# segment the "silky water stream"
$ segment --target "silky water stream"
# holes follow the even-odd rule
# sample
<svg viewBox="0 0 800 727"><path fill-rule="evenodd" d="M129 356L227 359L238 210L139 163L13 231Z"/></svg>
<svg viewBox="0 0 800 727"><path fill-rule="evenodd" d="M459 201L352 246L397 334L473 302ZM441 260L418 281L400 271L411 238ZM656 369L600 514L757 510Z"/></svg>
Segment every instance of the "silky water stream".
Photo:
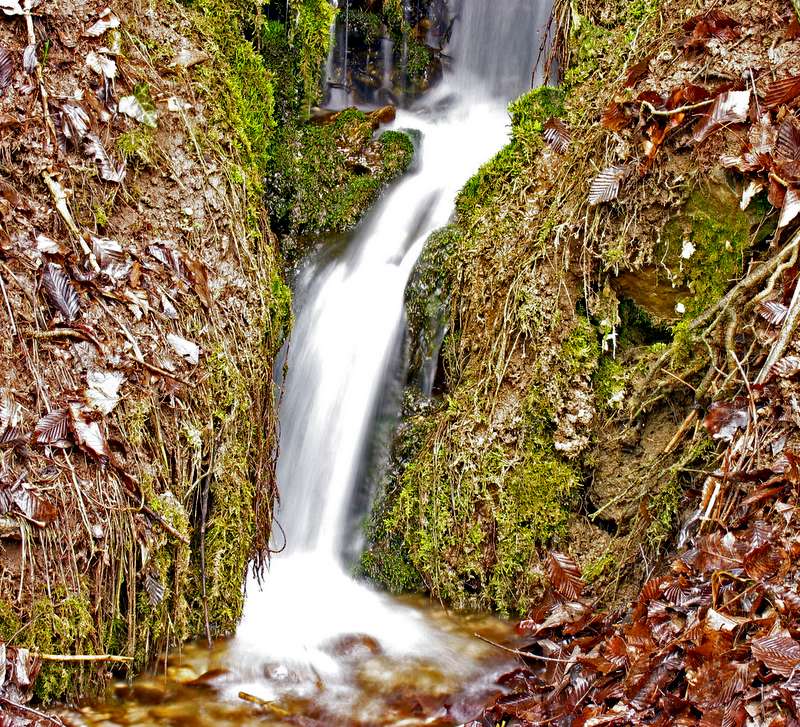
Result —
<svg viewBox="0 0 800 727"><path fill-rule="evenodd" d="M456 617L422 600L392 598L351 577L345 552L352 552L358 526L351 510L374 434L373 425L391 382L396 379L404 327L403 298L409 275L429 234L448 223L459 188L508 140L507 102L528 89L550 8L546 0L463 0L452 8L457 18L448 54L454 61L443 82L412 109L398 111L395 128L418 130L420 141L413 170L387 193L337 253L324 248L307 260L295 283L296 321L288 350L288 376L283 385L278 481L282 499L277 517L286 547L273 558L264 584L250 580L243 620L234 638L209 650L194 645L171 657L160 673L117 688L117 696L106 704L82 710L82 720L91 724L186 725L295 724L306 725L451 725L470 720L495 690L494 680L511 665L504 653L473 637L475 632L503 641L510 627L490 617ZM256 705L241 698L242 692L264 702Z"/></svg>

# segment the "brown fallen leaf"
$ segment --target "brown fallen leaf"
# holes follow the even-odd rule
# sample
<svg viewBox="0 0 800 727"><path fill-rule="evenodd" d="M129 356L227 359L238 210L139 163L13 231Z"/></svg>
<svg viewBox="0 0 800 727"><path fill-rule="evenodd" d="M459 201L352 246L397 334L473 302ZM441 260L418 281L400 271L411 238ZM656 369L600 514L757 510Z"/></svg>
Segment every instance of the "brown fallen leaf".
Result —
<svg viewBox="0 0 800 727"><path fill-rule="evenodd" d="M5 90L10 84L14 71L12 54L4 47L0 45L0 91Z"/></svg>
<svg viewBox="0 0 800 727"><path fill-rule="evenodd" d="M92 414L80 404L72 403L69 410L71 430L75 436L78 446L96 459L102 464L108 463L111 455L107 441L100 428L99 423L92 418Z"/></svg>
<svg viewBox="0 0 800 727"><path fill-rule="evenodd" d="M610 202L618 197L622 183L630 171L626 165L613 166L604 170L592 180L588 201L591 206L595 206L602 203Z"/></svg>
<svg viewBox="0 0 800 727"><path fill-rule="evenodd" d="M44 266L42 274L42 280L45 291L50 302L62 315L69 322L74 321L80 313L80 302L77 294L69 278L61 267L53 263L49 263Z"/></svg>
<svg viewBox="0 0 800 727"><path fill-rule="evenodd" d="M545 124L543 128L543 137L546 143L557 153L562 154L567 150L571 142L571 135L565 123L557 118L551 118Z"/></svg>

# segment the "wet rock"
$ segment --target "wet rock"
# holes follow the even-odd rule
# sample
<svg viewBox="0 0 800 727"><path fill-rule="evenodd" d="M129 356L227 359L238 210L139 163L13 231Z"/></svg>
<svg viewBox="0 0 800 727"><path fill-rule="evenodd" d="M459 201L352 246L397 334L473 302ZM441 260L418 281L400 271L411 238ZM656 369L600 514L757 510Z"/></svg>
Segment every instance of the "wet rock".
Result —
<svg viewBox="0 0 800 727"><path fill-rule="evenodd" d="M390 123L394 121L396 117L396 108L392 105L386 105L368 114L368 117L373 126L373 129L377 129L381 125Z"/></svg>
<svg viewBox="0 0 800 727"><path fill-rule="evenodd" d="M365 634L354 634L340 637L329 644L326 648L332 655L340 657L359 657L369 655L375 656L383 654L383 650L380 644L375 638Z"/></svg>
<svg viewBox="0 0 800 727"><path fill-rule="evenodd" d="M217 688L231 673L229 669L216 668L205 672L191 681L184 682L187 686L201 688Z"/></svg>

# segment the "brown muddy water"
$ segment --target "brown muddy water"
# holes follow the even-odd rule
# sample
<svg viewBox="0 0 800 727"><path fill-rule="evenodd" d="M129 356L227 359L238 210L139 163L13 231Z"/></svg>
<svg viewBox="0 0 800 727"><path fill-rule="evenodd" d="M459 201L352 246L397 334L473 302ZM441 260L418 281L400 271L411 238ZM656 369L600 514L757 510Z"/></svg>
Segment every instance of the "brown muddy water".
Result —
<svg viewBox="0 0 800 727"><path fill-rule="evenodd" d="M498 676L516 666L507 653L475 637L476 633L494 642L507 643L513 639L513 626L489 615L454 615L419 598L402 598L397 605L418 611L434 630L446 633L459 650L451 664L421 654L393 656L384 651L376 638L355 634L340 636L325 647L342 671L329 682L319 674L312 690L295 690L306 678L283 663L264 663L260 680L270 684L271 699L262 701L252 693L260 691L256 681L242 682L233 642L219 642L211 649L194 643L167 655L157 670L132 682L118 682L111 687L106 701L86 705L63 715L70 724L97 727L170 725L176 727L240 727L244 725L280 725L361 727L435 725L458 725L471 720L500 691L495 682Z"/></svg>

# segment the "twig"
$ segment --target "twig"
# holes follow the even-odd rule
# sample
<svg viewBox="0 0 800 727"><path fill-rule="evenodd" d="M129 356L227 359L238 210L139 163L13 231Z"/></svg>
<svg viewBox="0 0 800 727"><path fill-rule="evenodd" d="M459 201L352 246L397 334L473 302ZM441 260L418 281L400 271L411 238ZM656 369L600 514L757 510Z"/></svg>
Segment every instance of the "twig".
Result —
<svg viewBox="0 0 800 727"><path fill-rule="evenodd" d="M709 99L704 101L693 104L687 105L671 110L657 110L652 104L647 101L642 101L642 107L648 109L653 116L670 116L703 107L714 102L715 99Z"/></svg>
<svg viewBox="0 0 800 727"><path fill-rule="evenodd" d="M28 706L16 703L4 697L0 697L0 705L4 705L9 708L35 716L39 719L45 720L52 724L57 725L60 727L65 727L64 723L61 719L52 716Z"/></svg>
<svg viewBox="0 0 800 727"><path fill-rule="evenodd" d="M150 508L146 505L142 504L140 510L159 523L164 529L183 543L187 545L190 543L189 538L175 528L162 516Z"/></svg>
<svg viewBox="0 0 800 727"><path fill-rule="evenodd" d="M575 660L571 659L562 659L542 656L504 646L485 637L477 633L472 634L480 640L506 652L525 659L541 660L547 662L568 664Z"/></svg>
<svg viewBox="0 0 800 727"><path fill-rule="evenodd" d="M101 354L105 353L102 345L100 341L89 333L89 332L71 328L59 328L47 331L38 331L31 329L24 329L22 334L38 339L43 339L74 338L88 341L95 345Z"/></svg>
<svg viewBox="0 0 800 727"><path fill-rule="evenodd" d="M44 661L71 662L97 662L102 661L120 663L128 663L133 661L133 657L103 654L99 655L75 655L53 654L35 654Z"/></svg>
<svg viewBox="0 0 800 727"><path fill-rule="evenodd" d="M694 408L684 420L672 438L663 451L663 454L670 454L675 449L686 433L697 420L697 410Z"/></svg>
<svg viewBox="0 0 800 727"><path fill-rule="evenodd" d="M37 57L35 70L40 92L40 97L46 130L50 142L58 149L57 136L56 130L49 112L49 96L44 81L42 69ZM28 46L36 47L36 39L31 12L32 4L31 0L27 0L24 4L24 14L28 39Z"/></svg>
<svg viewBox="0 0 800 727"><path fill-rule="evenodd" d="M238 697L244 701L257 705L268 710L281 717L289 716L290 712L280 707L269 701L243 691L239 691Z"/></svg>
<svg viewBox="0 0 800 727"><path fill-rule="evenodd" d="M775 363L784 353L792 338L800 320L800 282L797 283L788 313L783 325L780 336L773 346L756 380L757 384L763 383ZM796 236L800 238L800 233Z"/></svg>
<svg viewBox="0 0 800 727"><path fill-rule="evenodd" d="M70 210L66 196L62 187L52 177L49 173L45 171L42 176L54 200L56 208L65 224L76 240L84 253L88 259L91 266L96 272L100 272L100 267L92 251L89 247L75 222Z"/></svg>

